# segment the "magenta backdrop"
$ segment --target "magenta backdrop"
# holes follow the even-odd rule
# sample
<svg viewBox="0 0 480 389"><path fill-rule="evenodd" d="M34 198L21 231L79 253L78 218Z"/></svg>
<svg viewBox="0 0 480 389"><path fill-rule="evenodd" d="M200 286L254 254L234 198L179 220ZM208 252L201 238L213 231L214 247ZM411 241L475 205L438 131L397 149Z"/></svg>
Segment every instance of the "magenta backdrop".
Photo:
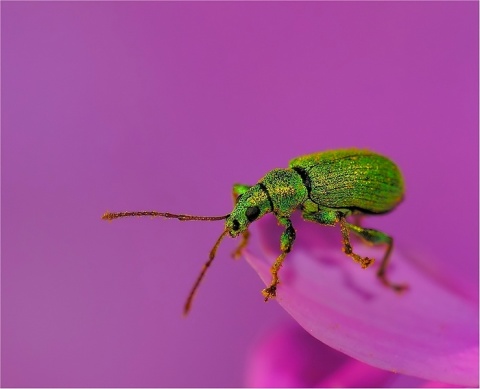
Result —
<svg viewBox="0 0 480 389"><path fill-rule="evenodd" d="M470 289L478 287L478 2L430 2L222 3L2 2L2 385L7 386L242 386L245 360L254 341L280 321L292 320L274 303L264 304L260 295L261 281L244 261L231 261L232 240L220 248L218 259L202 287L188 320L181 317L183 300L223 225L142 219L101 222L103 211L152 209L210 215L223 215L231 210L231 185L235 182L253 183L271 168L286 166L290 158L307 153L346 146L367 147L390 156L404 171L407 187L406 202L393 213L370 222L393 235L399 246L423 256L426 266L437 266Z"/></svg>

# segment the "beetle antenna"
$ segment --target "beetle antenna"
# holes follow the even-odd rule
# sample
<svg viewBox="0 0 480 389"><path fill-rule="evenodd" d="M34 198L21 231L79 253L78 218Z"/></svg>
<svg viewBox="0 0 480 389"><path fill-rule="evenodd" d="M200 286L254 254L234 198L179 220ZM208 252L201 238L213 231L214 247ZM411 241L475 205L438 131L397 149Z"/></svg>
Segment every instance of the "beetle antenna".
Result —
<svg viewBox="0 0 480 389"><path fill-rule="evenodd" d="M210 253L208 261L204 264L199 275L198 276L189 294L184 307L184 317L188 314L191 308L192 302L199 286L207 271L214 259L218 248L223 239L227 234L229 230L225 229L217 240Z"/></svg>
<svg viewBox="0 0 480 389"><path fill-rule="evenodd" d="M177 219L181 221L188 221L192 220L201 221L211 221L222 220L228 218L229 214L222 216L200 216L181 214L174 214L166 212L148 211L119 212L108 212L108 211L103 214L102 219L111 221L112 220L124 217L139 216L163 217L168 218L173 218Z"/></svg>

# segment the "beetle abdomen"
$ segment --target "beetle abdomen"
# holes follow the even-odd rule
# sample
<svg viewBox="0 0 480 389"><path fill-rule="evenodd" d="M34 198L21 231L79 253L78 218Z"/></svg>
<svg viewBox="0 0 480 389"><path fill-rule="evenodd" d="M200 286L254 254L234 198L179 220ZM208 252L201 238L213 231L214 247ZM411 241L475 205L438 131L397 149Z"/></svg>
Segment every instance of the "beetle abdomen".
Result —
<svg viewBox="0 0 480 389"><path fill-rule="evenodd" d="M403 179L400 171L396 165L386 157L366 150L350 149L344 149L312 154L297 158L290 162L290 167L302 168L310 179L310 199L319 205L331 208L341 208L358 209L365 212L382 213L390 211L402 200L404 189Z"/></svg>

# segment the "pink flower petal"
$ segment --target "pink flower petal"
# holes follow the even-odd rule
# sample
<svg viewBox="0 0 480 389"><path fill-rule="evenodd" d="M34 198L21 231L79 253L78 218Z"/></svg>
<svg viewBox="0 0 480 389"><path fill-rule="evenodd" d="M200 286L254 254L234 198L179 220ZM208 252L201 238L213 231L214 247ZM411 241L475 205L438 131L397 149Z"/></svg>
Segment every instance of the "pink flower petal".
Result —
<svg viewBox="0 0 480 389"><path fill-rule="evenodd" d="M341 252L340 233L337 228L323 227L294 218L294 224L297 230L297 240L280 273L281 283L278 288L277 301L311 334L328 345L350 356L368 364L393 372L456 385L478 386L478 303L446 286L416 265L398 249L394 250L388 275L395 282L407 281L411 289L400 295L383 286L376 277L375 272L378 262L371 268L364 270ZM246 258L266 284L270 283L270 265L278 254L280 232L275 226L275 219L267 217L257 223L258 229L253 233L258 233L266 251L262 257L246 252ZM367 247L360 242L353 242L355 250L361 254L376 258L382 258L383 249Z"/></svg>
<svg viewBox="0 0 480 389"><path fill-rule="evenodd" d="M394 374L371 366L351 358L346 355L335 350L314 338L304 331L301 327L289 325L278 327L264 335L255 345L252 354L248 360L247 369L247 386L252 387L373 387L382 386L392 378Z"/></svg>

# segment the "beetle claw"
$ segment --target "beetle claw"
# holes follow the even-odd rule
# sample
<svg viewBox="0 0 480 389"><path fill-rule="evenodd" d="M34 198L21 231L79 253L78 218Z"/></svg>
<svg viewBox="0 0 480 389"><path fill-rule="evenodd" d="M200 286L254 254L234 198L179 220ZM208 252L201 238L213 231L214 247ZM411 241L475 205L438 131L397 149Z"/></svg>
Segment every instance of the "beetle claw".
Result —
<svg viewBox="0 0 480 389"><path fill-rule="evenodd" d="M392 289L397 293L401 294L408 290L409 288L410 287L406 284L395 284L388 281L382 273L380 276L379 276L382 283L386 286Z"/></svg>
<svg viewBox="0 0 480 389"><path fill-rule="evenodd" d="M240 248L238 248L233 251L232 250L231 257L236 260L241 258L242 254L242 249Z"/></svg>
<svg viewBox="0 0 480 389"><path fill-rule="evenodd" d="M375 259L373 258L363 257L365 258L361 258L361 266L364 270L365 269L372 265L375 261Z"/></svg>
<svg viewBox="0 0 480 389"><path fill-rule="evenodd" d="M276 296L276 285L272 285L262 290L262 293L265 298L264 301L266 302L271 298L275 298Z"/></svg>

